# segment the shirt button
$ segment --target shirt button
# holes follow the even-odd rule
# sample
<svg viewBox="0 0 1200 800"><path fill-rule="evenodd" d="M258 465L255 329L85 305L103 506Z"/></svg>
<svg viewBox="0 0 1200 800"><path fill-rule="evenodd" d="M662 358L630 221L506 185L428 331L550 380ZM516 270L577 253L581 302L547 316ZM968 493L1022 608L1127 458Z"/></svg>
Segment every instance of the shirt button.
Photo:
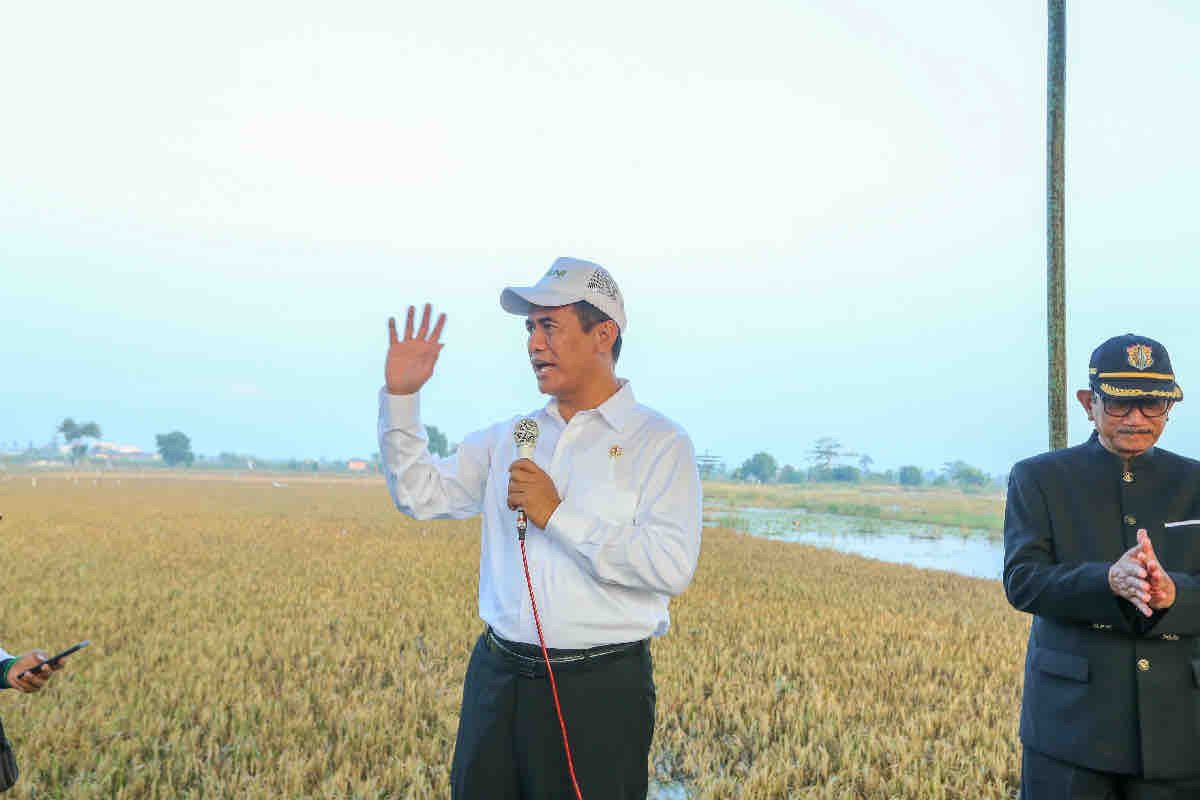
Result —
<svg viewBox="0 0 1200 800"><path fill-rule="evenodd" d="M1122 476L1122 480L1126 483L1134 483L1134 477L1133 473L1129 471L1125 471Z"/></svg>
<svg viewBox="0 0 1200 800"><path fill-rule="evenodd" d="M1132 526L1136 525L1137 521L1135 517L1131 515L1125 515L1124 519L1125 525Z"/></svg>
<svg viewBox="0 0 1200 800"><path fill-rule="evenodd" d="M1137 661L1137 665L1138 669L1142 672L1148 672L1150 669L1150 660L1143 658Z"/></svg>

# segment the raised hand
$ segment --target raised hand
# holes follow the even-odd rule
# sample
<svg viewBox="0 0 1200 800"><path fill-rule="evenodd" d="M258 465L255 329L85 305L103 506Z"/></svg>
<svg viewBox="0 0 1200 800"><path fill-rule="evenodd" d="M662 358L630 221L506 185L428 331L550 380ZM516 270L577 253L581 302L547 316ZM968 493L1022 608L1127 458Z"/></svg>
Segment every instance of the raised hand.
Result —
<svg viewBox="0 0 1200 800"><path fill-rule="evenodd" d="M1161 566L1147 532L1144 528L1137 531L1139 553L1138 558L1146 569L1149 588L1149 595L1148 604L1150 608L1158 610L1169 608L1174 604L1176 596L1176 587L1173 580Z"/></svg>
<svg viewBox="0 0 1200 800"><path fill-rule="evenodd" d="M412 394L420 390L431 376L439 354L443 346L439 341L447 316L440 313L431 334L429 328L432 309L428 302L424 307L421 324L414 336L414 323L415 309L412 305L408 308L403 341L398 338L395 319L389 318L389 345L385 366L385 383L389 394Z"/></svg>

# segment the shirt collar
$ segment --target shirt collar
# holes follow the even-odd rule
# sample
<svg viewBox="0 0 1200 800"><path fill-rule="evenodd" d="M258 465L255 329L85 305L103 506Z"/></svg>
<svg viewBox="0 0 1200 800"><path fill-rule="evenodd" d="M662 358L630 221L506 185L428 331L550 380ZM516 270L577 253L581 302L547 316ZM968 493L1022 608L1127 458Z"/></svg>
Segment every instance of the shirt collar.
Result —
<svg viewBox="0 0 1200 800"><path fill-rule="evenodd" d="M621 432L625 426L636 405L632 388L628 380L618 378L620 388L613 395L594 409L584 410L597 412L604 421L617 432ZM545 413L560 423L564 422L559 412L557 399L552 398L545 407Z"/></svg>

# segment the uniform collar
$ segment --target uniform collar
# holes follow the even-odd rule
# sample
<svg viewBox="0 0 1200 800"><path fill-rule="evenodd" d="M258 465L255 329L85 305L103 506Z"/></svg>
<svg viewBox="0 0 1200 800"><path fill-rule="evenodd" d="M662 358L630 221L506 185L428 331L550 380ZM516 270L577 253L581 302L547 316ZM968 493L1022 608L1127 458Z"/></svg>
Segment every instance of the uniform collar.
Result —
<svg viewBox="0 0 1200 800"><path fill-rule="evenodd" d="M1132 469L1136 467L1144 467L1153 463L1157 448L1153 446L1141 454L1127 460L1117 454L1110 451L1100 443L1097 432L1093 430L1087 445L1094 452L1106 458L1116 465Z"/></svg>
<svg viewBox="0 0 1200 800"><path fill-rule="evenodd" d="M610 397L594 409L586 409L576 413L583 413L596 412L615 432L621 432L625 426L636 405L631 385L627 379L618 379L620 388ZM557 399L550 399L545 408L546 413L559 422L564 423L563 418L559 412Z"/></svg>

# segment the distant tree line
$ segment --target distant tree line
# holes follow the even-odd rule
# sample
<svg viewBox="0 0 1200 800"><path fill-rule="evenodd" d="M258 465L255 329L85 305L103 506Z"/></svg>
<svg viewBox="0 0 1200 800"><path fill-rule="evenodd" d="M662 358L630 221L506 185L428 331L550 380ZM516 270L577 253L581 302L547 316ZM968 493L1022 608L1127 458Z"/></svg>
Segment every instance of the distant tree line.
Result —
<svg viewBox="0 0 1200 800"><path fill-rule="evenodd" d="M702 479L724 479L762 483L796 484L809 482L852 483L869 482L898 484L907 487L955 485L966 491L978 490L996 485L998 481L981 469L961 460L948 461L938 470L925 470L915 465L903 465L898 470L872 471L874 461L868 454L849 451L834 437L821 437L814 442L801 466L780 463L768 452L757 452L731 471L719 457L706 452L696 457L697 465ZM168 467L190 467L198 463L205 469L325 472L380 471L380 455L377 451L367 459L319 459L307 458L269 459L236 452L221 452L215 458L194 454L189 437L181 431L176 430L155 436L160 463ZM35 447L31 441L24 452L0 452L0 459L10 462L62 459L56 436L60 435L67 446L66 458L72 465L88 459L89 451L102 434L99 424L93 421L79 422L68 416L57 426L55 437L43 447ZM435 425L426 425L428 448L431 454L443 458L457 449Z"/></svg>
<svg viewBox="0 0 1200 800"><path fill-rule="evenodd" d="M759 483L797 484L810 482L851 483L869 482L897 484L905 487L938 486L956 486L965 491L979 490L997 485L998 481L981 469L961 460L948 461L938 470L925 470L915 465L903 465L898 470L872 471L874 460L867 454L846 450L838 440L832 437L820 437L807 452L806 464L798 467L791 464L780 465L776 458L767 452L757 452L730 472L719 458L706 453L697 457L697 464L703 479L726 479Z"/></svg>
<svg viewBox="0 0 1200 800"><path fill-rule="evenodd" d="M133 456L124 455L112 446L98 441L103 434L97 422L78 422L69 416L58 425L53 436L45 445L37 446L31 441L23 448L16 441L7 447L0 441L0 464L24 464L59 463L103 465L109 468L134 467L141 469L162 465L169 468L197 466L207 470L337 472L380 472L380 455L377 451L368 458L331 459L321 458L292 458L272 459L239 452L223 451L213 458L193 453L191 438L184 431L176 430L155 435L157 459L140 452ZM428 450L435 456L444 457L454 453L457 448L435 425L427 425ZM65 450L59 442L66 442Z"/></svg>

